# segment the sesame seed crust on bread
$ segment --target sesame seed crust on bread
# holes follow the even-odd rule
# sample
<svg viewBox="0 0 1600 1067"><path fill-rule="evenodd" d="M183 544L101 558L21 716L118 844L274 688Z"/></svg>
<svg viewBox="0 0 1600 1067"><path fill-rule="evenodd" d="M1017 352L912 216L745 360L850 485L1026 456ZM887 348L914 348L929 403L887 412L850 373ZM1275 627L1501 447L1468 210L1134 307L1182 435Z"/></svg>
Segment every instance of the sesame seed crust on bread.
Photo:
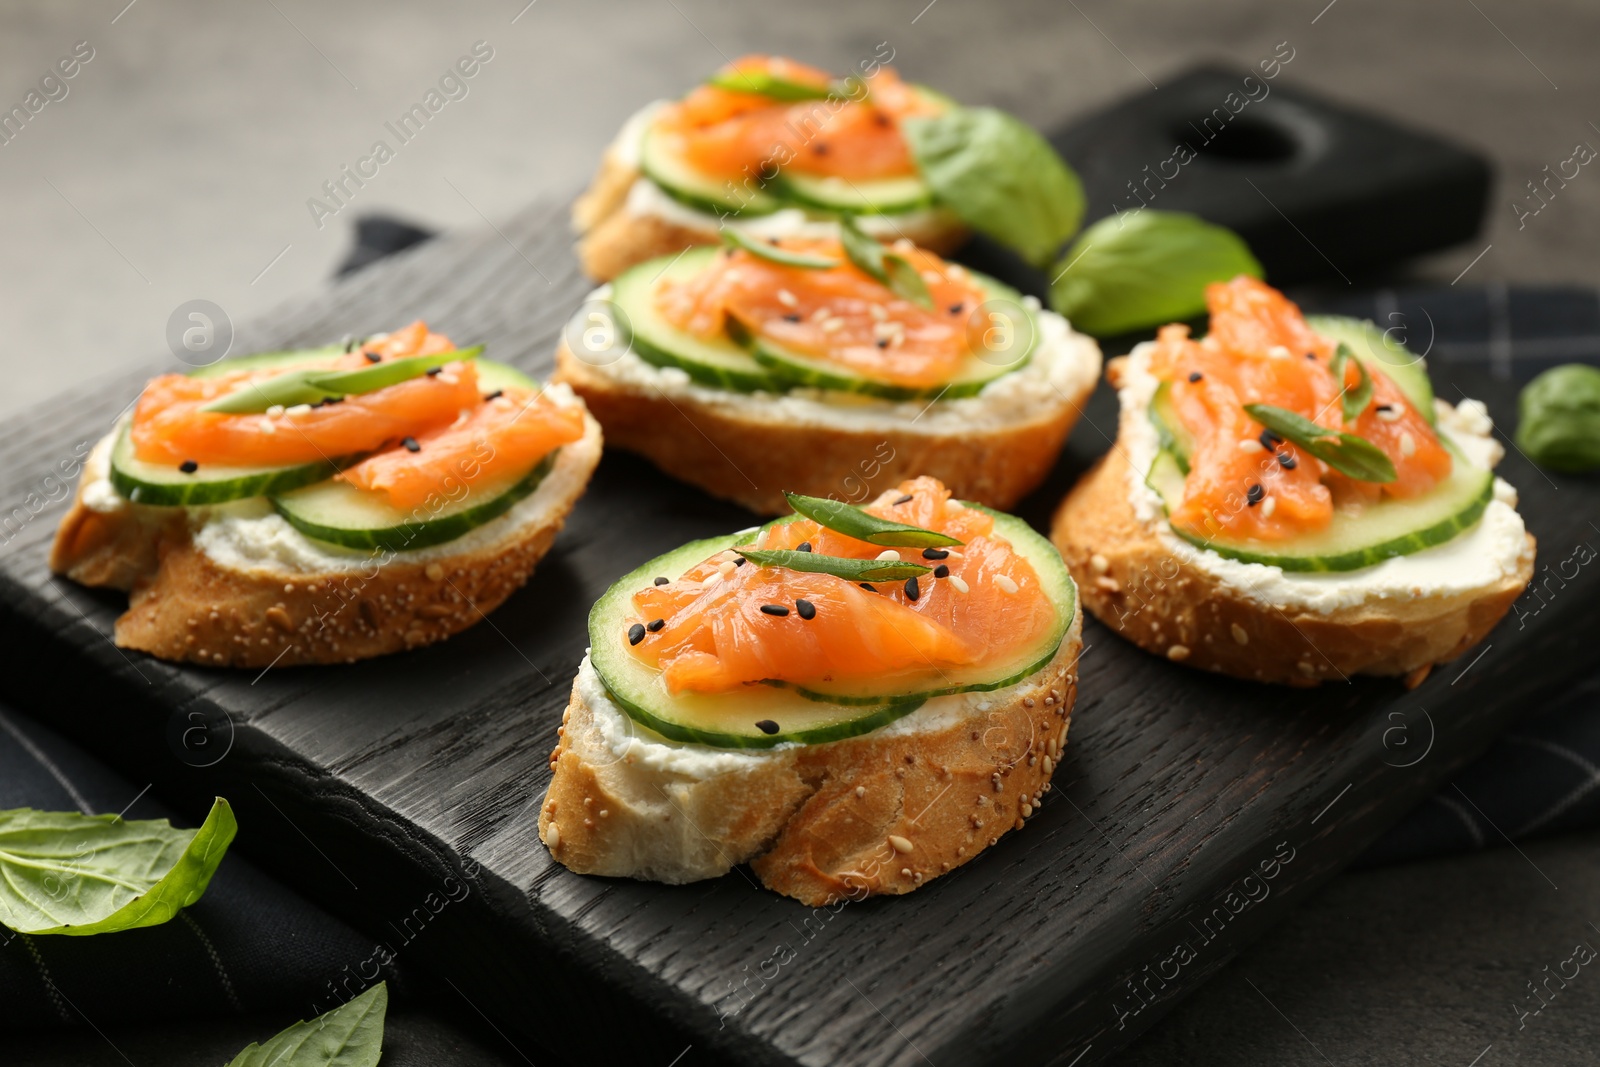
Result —
<svg viewBox="0 0 1600 1067"><path fill-rule="evenodd" d="M1078 612L1052 662L1019 683L991 693L944 699L973 699L972 711L951 721L941 718L924 730L895 725L842 741L762 750L741 760L737 769L695 777L676 773L657 789L630 749L619 754L607 741L597 719L624 714L607 700L593 707L579 673L551 761L553 776L539 813L539 835L554 857L573 872L679 883L718 876L745 862L768 888L812 906L869 896L907 893L969 861L1011 830L1020 829L1044 801L1063 751L1076 692L1082 614Z"/></svg>
<svg viewBox="0 0 1600 1067"><path fill-rule="evenodd" d="M562 527L600 458L602 432L591 416L584 439L564 447L544 484L551 488L532 519L510 526L492 542L454 555L432 551L424 559L403 551L345 571L301 573L271 565L236 569L213 560L195 543L191 518L184 509L131 506L95 511L83 501L87 474L57 532L50 560L51 570L82 584L129 591L129 608L115 622L114 644L172 661L240 668L350 662L438 642L479 622L526 582Z"/></svg>
<svg viewBox="0 0 1600 1067"><path fill-rule="evenodd" d="M1417 685L1433 665L1453 659L1480 642L1502 618L1533 575L1534 538L1530 535L1517 573L1489 586L1453 595L1377 600L1325 613L1260 605L1196 564L1193 557L1203 550L1174 553L1150 523L1141 523L1128 496L1129 462L1123 448L1114 448L1074 486L1055 514L1050 535L1077 583L1084 606L1107 626L1145 650L1186 665L1247 679L1300 686L1345 680L1357 674L1407 677L1408 684Z"/></svg>

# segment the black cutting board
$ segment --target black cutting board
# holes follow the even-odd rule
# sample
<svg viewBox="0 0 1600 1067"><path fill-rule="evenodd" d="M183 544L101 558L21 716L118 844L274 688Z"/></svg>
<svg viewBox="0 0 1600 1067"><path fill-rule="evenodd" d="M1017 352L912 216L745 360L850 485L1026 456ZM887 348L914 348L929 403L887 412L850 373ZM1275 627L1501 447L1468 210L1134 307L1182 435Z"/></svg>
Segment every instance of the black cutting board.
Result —
<svg viewBox="0 0 1600 1067"><path fill-rule="evenodd" d="M1469 659L1438 671L1413 693L1380 679L1301 692L1205 676L1142 654L1090 622L1070 746L1039 815L972 863L908 896L816 912L757 888L744 872L679 888L575 876L553 863L535 836L535 816L570 679L584 648L587 607L614 578L670 546L748 523L748 515L670 481L634 457L609 454L559 542L528 586L477 628L435 648L351 666L232 672L172 666L114 648L107 638L122 599L48 577L43 562L60 503L31 514L27 501L57 495L48 473L99 435L138 389L143 372L80 390L26 415L0 435L0 501L19 504L0 548L0 627L5 695L199 816L212 793L226 794L240 813L240 848L386 945L412 973L478 1009L535 1063L1093 1064L1128 1041L1484 748L1495 733L1587 666L1600 568L1571 564L1579 545L1599 543L1600 490L1593 481L1547 477L1513 452L1504 465L1553 573ZM546 204L492 230L445 237L371 268L241 334L235 352L381 329L416 316L536 373L547 369L559 326L587 289L570 255L564 208ZM1049 482L1022 509L1037 524L1114 433L1113 398L1102 387ZM1472 364L1439 365L1440 394L1485 396L1502 425L1512 425L1512 389ZM354 959L335 984L368 964Z"/></svg>

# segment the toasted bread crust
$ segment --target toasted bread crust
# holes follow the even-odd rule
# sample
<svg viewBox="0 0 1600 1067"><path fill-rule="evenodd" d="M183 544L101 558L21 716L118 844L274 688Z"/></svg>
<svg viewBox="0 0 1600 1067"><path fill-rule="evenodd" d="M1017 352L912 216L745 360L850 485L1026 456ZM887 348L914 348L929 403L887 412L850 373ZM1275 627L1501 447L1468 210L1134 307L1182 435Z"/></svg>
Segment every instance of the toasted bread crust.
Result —
<svg viewBox="0 0 1600 1067"><path fill-rule="evenodd" d="M638 169L618 160L614 152L608 149L589 188L575 201L572 212L574 228L581 234L576 251L585 274L598 281L609 281L636 264L660 257L677 255L688 247L718 244L717 219L707 214L706 228L689 227L654 215L631 214L626 207L629 190L640 175ZM922 247L943 255L951 254L968 240L969 232L957 224L908 230L906 236Z"/></svg>
<svg viewBox="0 0 1600 1067"><path fill-rule="evenodd" d="M1040 483L1050 471L1086 397L1065 398L1033 419L958 435L923 433L914 425L856 430L791 422L763 411L738 411L685 398L671 399L662 393L622 382L579 360L564 343L558 348L555 380L569 384L604 427L609 445L641 454L673 476L763 515L787 511L784 490L816 496L860 496L870 489L926 474L942 481L955 497L1006 510Z"/></svg>
<svg viewBox="0 0 1600 1067"><path fill-rule="evenodd" d="M1458 656L1482 640L1507 612L1532 575L1534 538L1528 534L1528 549L1518 575L1495 586L1453 596L1388 599L1326 613L1261 606L1194 564L1190 553L1174 552L1135 513L1128 494L1128 461L1122 449L1114 447L1070 492L1054 516L1051 536L1077 582L1084 605L1106 625L1148 651L1197 668L1260 681L1303 686L1358 675L1409 675Z"/></svg>
<svg viewBox="0 0 1600 1067"><path fill-rule="evenodd" d="M128 507L109 512L93 511L83 503L83 483L58 532L51 558L51 569L83 584L130 590L129 609L115 622L114 643L172 661L241 668L347 662L431 644L475 624L524 584L557 535L599 459L600 437L596 426L585 439L568 447L577 486L538 517L487 548L421 562L399 554L358 571L300 574L273 568L237 570L219 565L194 544L187 519L180 510Z"/></svg>
<svg viewBox="0 0 1600 1067"><path fill-rule="evenodd" d="M922 733L875 731L857 738L776 752L748 772L732 772L675 788L665 813L632 797L626 759L597 764L592 749L578 740L594 715L576 685L552 759L553 778L540 812L539 835L559 861L575 872L660 879L662 871L651 855L675 849L712 850L718 874L747 861L768 888L812 906L882 894L904 894L964 863L1025 821L1041 804L1065 742L1076 690L1082 619L1079 613L1054 660L1026 681L996 694L991 707L945 727Z"/></svg>

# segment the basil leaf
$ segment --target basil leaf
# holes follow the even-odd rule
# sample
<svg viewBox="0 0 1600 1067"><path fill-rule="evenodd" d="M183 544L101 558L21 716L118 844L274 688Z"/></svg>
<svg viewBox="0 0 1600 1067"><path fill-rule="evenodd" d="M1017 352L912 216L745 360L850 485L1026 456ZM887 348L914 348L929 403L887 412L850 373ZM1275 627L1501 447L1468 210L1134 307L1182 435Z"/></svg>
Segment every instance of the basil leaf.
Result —
<svg viewBox="0 0 1600 1067"><path fill-rule="evenodd" d="M960 541L944 534L879 518L855 506L835 500L807 496L785 492L786 500L796 512L817 522L824 527L868 543L883 546L910 547L929 547L964 544Z"/></svg>
<svg viewBox="0 0 1600 1067"><path fill-rule="evenodd" d="M1385 453L1370 441L1359 436L1326 428L1288 410L1265 404L1246 404L1243 409L1255 420L1284 439L1292 442L1341 473L1359 480L1381 483L1393 482L1397 476L1394 466Z"/></svg>
<svg viewBox="0 0 1600 1067"><path fill-rule="evenodd" d="M826 99L839 93L837 87L832 85L821 86L787 79L764 70L723 70L711 75L706 84L728 91L764 96L778 101L789 102L817 99Z"/></svg>
<svg viewBox="0 0 1600 1067"><path fill-rule="evenodd" d="M1340 342L1337 347L1335 356L1330 365L1330 372L1341 387L1340 395L1342 412L1345 423L1354 422L1370 403L1374 393L1374 385L1364 365L1347 344ZM1355 390L1351 391L1345 383L1345 368L1348 361L1353 361L1358 368L1359 380Z"/></svg>
<svg viewBox="0 0 1600 1067"><path fill-rule="evenodd" d="M785 250L780 247L730 228L724 227L721 232L723 241L729 245L743 250L758 258L786 266L808 269L831 269L841 266L841 261L827 257Z"/></svg>
<svg viewBox="0 0 1600 1067"><path fill-rule="evenodd" d="M897 296L930 309L933 305L931 295L919 272L906 258L885 248L883 244L864 232L853 217L846 215L839 218L841 243L848 258L853 265L882 284Z"/></svg>
<svg viewBox="0 0 1600 1067"><path fill-rule="evenodd" d="M905 579L929 573L933 568L911 562L824 556L816 553L790 550L763 550L736 548L740 555L758 565L799 571L830 574L853 581L887 581Z"/></svg>
<svg viewBox="0 0 1600 1067"><path fill-rule="evenodd" d="M162 924L201 898L238 828L228 803L219 797L199 830L178 830L165 820L124 821L116 816L14 809L0 812L0 924L22 933L88 935Z"/></svg>
<svg viewBox="0 0 1600 1067"><path fill-rule="evenodd" d="M201 411L221 413L261 413L275 406L289 407L299 404L314 404L329 398L369 393L422 376L430 369L453 362L474 359L484 350L479 346L426 356L409 357L383 362L351 371L308 370L294 371L261 381L245 383L228 394L202 407Z"/></svg>
<svg viewBox="0 0 1600 1067"><path fill-rule="evenodd" d="M1264 270L1238 235L1188 214L1143 209L1101 219L1079 235L1057 264L1050 294L1051 307L1069 318L1073 326L1092 335L1105 337L1190 318L1206 310L1205 289L1209 283L1228 280L1242 273L1260 279Z"/></svg>
<svg viewBox="0 0 1600 1067"><path fill-rule="evenodd" d="M225 1067L376 1067L381 1054L388 997L386 983L380 982L360 995L313 1020L297 1022L262 1044L252 1043L231 1060Z"/></svg>
<svg viewBox="0 0 1600 1067"><path fill-rule="evenodd" d="M900 124L920 173L938 199L972 228L1013 249L1032 264L1043 268L1081 223L1086 199L1077 175L1036 131L1014 117L995 109L954 107L936 116L910 117Z"/></svg>
<svg viewBox="0 0 1600 1067"><path fill-rule="evenodd" d="M1575 473L1600 468L1600 369L1581 364L1567 364L1552 368L1535 377L1521 392L1519 400L1520 419L1516 435L1517 444L1537 464L1560 472Z"/></svg>

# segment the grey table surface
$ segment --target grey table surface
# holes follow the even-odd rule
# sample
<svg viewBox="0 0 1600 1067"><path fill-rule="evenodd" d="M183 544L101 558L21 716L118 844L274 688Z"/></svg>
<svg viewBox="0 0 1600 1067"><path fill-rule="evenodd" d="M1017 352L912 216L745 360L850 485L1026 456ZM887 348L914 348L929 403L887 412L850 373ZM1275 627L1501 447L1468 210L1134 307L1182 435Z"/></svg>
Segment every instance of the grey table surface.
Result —
<svg viewBox="0 0 1600 1067"><path fill-rule="evenodd" d="M0 8L0 102L8 109L81 40L94 57L0 154L0 307L7 336L0 415L164 349L168 315L185 300L211 299L241 322L322 281L345 252L354 213L384 209L443 227L482 227L532 199L580 184L621 120L643 101L675 93L729 56L768 49L843 68L888 41L902 70L968 101L1000 105L1042 126L1055 126L1210 58L1250 64L1287 40L1295 52L1286 80L1448 134L1493 158L1499 178L1481 240L1413 263L1385 279L1600 283L1591 236L1600 229L1600 178L1581 173L1536 216L1520 219L1513 205L1581 140L1600 145L1599 6L1588 0L1512 4L1505 0L1303 0L999 2L964 0L737 4L679 0L579 4L562 0L324 5L307 0L222 4L187 0L11 0ZM1581 939L1600 946L1600 836L1585 835L1340 878L1125 1054L1125 1064L1591 1063L1600 1047L1600 979L1583 972L1533 1017L1527 982L1542 982ZM305 203L478 40L494 50L482 73L337 216L317 225Z"/></svg>

